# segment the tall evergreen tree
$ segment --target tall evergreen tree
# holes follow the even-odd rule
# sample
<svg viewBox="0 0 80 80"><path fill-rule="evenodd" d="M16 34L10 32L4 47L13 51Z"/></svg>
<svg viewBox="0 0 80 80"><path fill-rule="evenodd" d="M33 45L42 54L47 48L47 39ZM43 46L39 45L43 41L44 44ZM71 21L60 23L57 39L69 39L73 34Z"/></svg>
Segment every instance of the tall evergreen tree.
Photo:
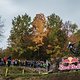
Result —
<svg viewBox="0 0 80 80"><path fill-rule="evenodd" d="M23 54L21 53L25 53L24 52L27 48L27 44L29 44L30 40L29 42L30 39L29 38L31 31L30 31L31 17L26 14L21 16L19 14L16 18L15 16L13 20L12 19L12 24L13 26L10 33L12 34L9 36L9 43L10 45L13 49L14 50L20 55L20 53ZM25 39L25 37L27 38L29 39ZM17 55L17 54L16 53L16 55Z"/></svg>
<svg viewBox="0 0 80 80"><path fill-rule="evenodd" d="M48 36L48 39L49 43L48 44L52 45L52 49L51 47L52 51L51 53L53 57L56 57L64 55L61 53L62 49L63 48L65 43L66 43L67 39L67 37L65 31L62 29L63 25L62 21L58 15L53 14L49 16L48 17L48 26L49 26L51 30Z"/></svg>

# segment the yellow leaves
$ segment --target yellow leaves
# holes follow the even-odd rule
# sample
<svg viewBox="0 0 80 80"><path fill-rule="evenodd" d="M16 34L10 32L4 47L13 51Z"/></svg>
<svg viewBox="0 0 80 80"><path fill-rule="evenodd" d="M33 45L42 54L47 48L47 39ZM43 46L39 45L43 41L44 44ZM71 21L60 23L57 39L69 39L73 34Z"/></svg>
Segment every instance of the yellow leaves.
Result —
<svg viewBox="0 0 80 80"><path fill-rule="evenodd" d="M33 38L32 38L35 43L38 44L45 44L43 43L43 39L46 35L47 37L47 31L49 30L44 31L45 27L46 20L44 16L44 14L36 14L36 16L33 21L32 23L33 27L33 30L36 30L32 32L34 32L34 34ZM36 33L37 33L37 34L36 35Z"/></svg>
<svg viewBox="0 0 80 80"><path fill-rule="evenodd" d="M37 51L38 50L38 46L28 46L27 48L31 50Z"/></svg>
<svg viewBox="0 0 80 80"><path fill-rule="evenodd" d="M34 21L37 20L41 20L44 24L46 21L44 14L40 13L41 14L36 14L36 18L35 16Z"/></svg>
<svg viewBox="0 0 80 80"><path fill-rule="evenodd" d="M55 45L54 47L54 51L53 49L52 52L51 56L54 57L58 57L64 55L61 53L61 49L59 45Z"/></svg>
<svg viewBox="0 0 80 80"><path fill-rule="evenodd" d="M42 14L40 14L36 15L36 17L34 19L33 23L32 24L33 26L37 31L38 32L42 33L45 25L45 19L43 20L42 18L46 18L43 16L40 15Z"/></svg>
<svg viewBox="0 0 80 80"><path fill-rule="evenodd" d="M47 54L50 54L54 51L51 50L46 49Z"/></svg>
<svg viewBox="0 0 80 80"><path fill-rule="evenodd" d="M42 43L43 41L42 42L43 38L44 37L39 36L35 36L33 39L34 42L37 43Z"/></svg>
<svg viewBox="0 0 80 80"><path fill-rule="evenodd" d="M58 45L54 48L59 49L60 49L60 46Z"/></svg>
<svg viewBox="0 0 80 80"><path fill-rule="evenodd" d="M45 24L40 20L37 20L33 21L33 26L35 27L38 32L42 33L43 31L44 26Z"/></svg>
<svg viewBox="0 0 80 80"><path fill-rule="evenodd" d="M28 46L28 49L33 50L35 48L32 46Z"/></svg>

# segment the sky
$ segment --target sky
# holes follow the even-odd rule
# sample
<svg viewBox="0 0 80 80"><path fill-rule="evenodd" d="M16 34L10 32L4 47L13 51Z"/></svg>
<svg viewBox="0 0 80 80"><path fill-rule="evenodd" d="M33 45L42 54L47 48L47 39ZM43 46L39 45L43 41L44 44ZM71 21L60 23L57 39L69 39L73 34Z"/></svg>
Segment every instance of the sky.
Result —
<svg viewBox="0 0 80 80"><path fill-rule="evenodd" d="M2 21L4 21L4 26L3 30L4 28L4 32L3 36L4 35L1 42L0 43L0 48L6 48L8 43L7 44L7 40L10 34L10 31L12 26L11 22L12 24L12 19L15 19L13 18L19 16L17 15L22 15L22 14L24 15L26 13L33 18L38 13L44 13L44 14L46 17L52 14L53 13L54 13L59 16L60 16L60 18L64 21L62 22L69 21L67 20L74 22L72 23L77 23L79 27L80 24L79 20L80 22L80 0L0 0L0 16L2 17Z"/></svg>

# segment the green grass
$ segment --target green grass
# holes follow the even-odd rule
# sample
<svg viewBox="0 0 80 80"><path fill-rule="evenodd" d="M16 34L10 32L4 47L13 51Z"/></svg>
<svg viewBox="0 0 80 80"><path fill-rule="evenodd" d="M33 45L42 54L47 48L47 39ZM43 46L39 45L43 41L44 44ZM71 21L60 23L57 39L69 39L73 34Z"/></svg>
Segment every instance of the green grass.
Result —
<svg viewBox="0 0 80 80"><path fill-rule="evenodd" d="M36 69L32 68L18 67L13 66L15 67L10 67L8 68L8 72L7 76L5 76L6 68L8 67L0 67L0 80L80 80L80 71L75 71L63 72L59 72L47 74L39 74L37 70L36 72ZM22 70L24 69L24 74L22 74Z"/></svg>
<svg viewBox="0 0 80 80"><path fill-rule="evenodd" d="M30 79L31 80L31 78L39 78L37 80L42 76L42 75L38 73L38 72L35 68L31 68L19 67L11 66L13 67L0 67L0 77L4 78L2 79L8 79L6 78L10 79L9 78L12 80L12 79L21 78L21 80L25 80L23 79L22 78L28 79L26 80ZM8 71L7 76L5 76L6 68L8 68ZM23 68L24 70L24 74L22 74Z"/></svg>

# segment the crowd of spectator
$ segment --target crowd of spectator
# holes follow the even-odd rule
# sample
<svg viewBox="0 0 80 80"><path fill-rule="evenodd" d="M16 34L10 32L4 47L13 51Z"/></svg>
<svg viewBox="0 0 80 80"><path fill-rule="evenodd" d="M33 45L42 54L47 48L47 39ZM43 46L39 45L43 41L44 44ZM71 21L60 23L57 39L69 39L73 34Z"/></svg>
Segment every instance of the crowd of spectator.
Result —
<svg viewBox="0 0 80 80"><path fill-rule="evenodd" d="M23 66L27 67L40 68L45 68L46 70L46 67L49 72L50 62L48 61L39 61L27 60L23 60L15 59L11 59L11 56L8 57L0 58L0 66L9 66L7 67L12 66Z"/></svg>

